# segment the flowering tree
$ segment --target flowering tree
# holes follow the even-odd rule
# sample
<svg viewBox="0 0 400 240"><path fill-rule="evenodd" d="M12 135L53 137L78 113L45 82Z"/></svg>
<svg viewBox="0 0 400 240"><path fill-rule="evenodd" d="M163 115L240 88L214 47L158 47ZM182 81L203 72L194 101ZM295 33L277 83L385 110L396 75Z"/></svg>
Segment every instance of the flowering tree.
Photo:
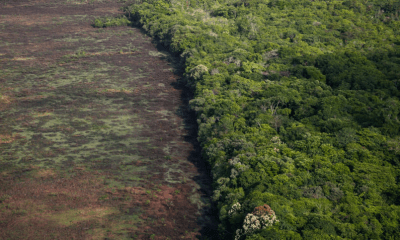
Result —
<svg viewBox="0 0 400 240"><path fill-rule="evenodd" d="M272 226L275 222L279 222L279 221L276 217L275 212L271 209L269 205L265 204L264 205L256 207L252 213L247 214L244 221L243 225L243 229L238 229L236 232L235 240L239 240L242 236L253 233L257 230L263 229L267 227L268 226ZM236 211L241 208L239 203L236 204L234 204L233 208Z"/></svg>

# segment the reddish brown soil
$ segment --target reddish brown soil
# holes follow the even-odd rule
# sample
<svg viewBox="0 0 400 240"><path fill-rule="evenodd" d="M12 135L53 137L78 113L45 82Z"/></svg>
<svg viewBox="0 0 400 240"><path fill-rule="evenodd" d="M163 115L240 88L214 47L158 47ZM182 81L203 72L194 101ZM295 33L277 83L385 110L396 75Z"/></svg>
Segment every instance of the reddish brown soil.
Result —
<svg viewBox="0 0 400 240"><path fill-rule="evenodd" d="M211 181L207 174L206 165L202 162L196 136L196 123L187 106L190 94L176 82L180 76L170 71L172 64L162 57L152 55L148 52L157 52L155 45L139 29L127 27L117 27L100 32L91 26L90 17L123 14L119 10L123 4L112 0L93 4L73 4L68 1L40 0L13 0L0 3L0 44L0 58L0 159L0 239L218 239L214 236L216 224L210 206L206 206L211 192ZM84 130L80 124L60 125L55 128L46 128L45 123L58 116L85 118L101 127L108 118L123 114L138 116L134 123L143 127L140 131L124 135L105 143L110 150L105 153L90 149L91 154L83 156L76 147L89 143L91 139L74 131ZM64 71L89 72L99 61L117 67L130 67L124 72L110 69L105 74L122 79L142 71L145 75L127 84L128 90L111 88L101 74L95 76L94 81L87 82L83 81L63 86L53 86L51 80L67 78L62 71L48 77L39 78L29 85L20 80L30 74L40 75L59 68ZM107 51L88 50L84 58L70 59L66 55L76 53L82 47L93 47L89 42L80 41L60 41L71 37L109 39L102 43ZM68 135L69 146L61 147L42 136L48 133ZM144 167L143 172L134 172L138 180L127 180L122 166ZM130 138L149 139L146 143L141 142L127 147L117 141ZM89 15L81 21L67 19L58 24L51 20L78 15ZM106 160L116 156L139 156L139 160L126 161ZM129 40L138 50L133 52L119 51ZM110 109L96 101L104 98L118 108ZM117 34L132 30L135 38ZM30 140L23 134L29 130L33 135ZM180 169L169 175L169 171L174 168ZM81 112L83 108L92 110L92 112ZM78 158L70 158L72 152ZM2 72L1 68L11 70ZM63 97L67 92L69 98Z"/></svg>
<svg viewBox="0 0 400 240"><path fill-rule="evenodd" d="M118 224L131 224L131 227L127 227L123 230L129 232L129 236L135 239L147 239L154 234L153 239L194 239L201 236L198 232L202 229L197 223L197 208L190 203L185 195L193 190L186 185L171 187L163 185L151 188L135 187L127 187L123 189L106 189L100 179L101 173L89 173L79 169L75 176L69 178L65 178L52 172L41 171L33 167L22 170L33 174L30 176L18 177L21 172L14 172L12 177L1 177L0 182L2 186L2 196L12 196L2 201L5 206L0 215L1 239L104 239L104 236L88 234L87 229L115 229ZM51 217L72 209L80 209L80 214L78 218L71 218L71 223L59 223ZM127 216L139 213L141 218L140 229L135 221L119 221L120 212L125 212ZM111 231L105 234L108 239L120 239L121 236ZM115 208L120 211L112 211L111 217L103 218L102 212ZM88 214L88 212L98 212L98 215ZM149 194L149 190L153 192Z"/></svg>

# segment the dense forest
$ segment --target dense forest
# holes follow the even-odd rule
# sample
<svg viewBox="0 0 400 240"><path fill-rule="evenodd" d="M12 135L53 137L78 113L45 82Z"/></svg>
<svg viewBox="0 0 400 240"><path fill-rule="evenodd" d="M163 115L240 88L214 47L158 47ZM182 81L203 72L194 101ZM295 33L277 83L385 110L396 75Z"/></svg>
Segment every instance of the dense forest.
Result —
<svg viewBox="0 0 400 240"><path fill-rule="evenodd" d="M144 0L126 8L127 17L180 58L185 72L183 81L193 90L195 98L189 103L198 116L198 138L202 147L203 158L210 163L214 184L213 200L217 203L220 221L219 231L222 239L399 239L400 235L400 118L400 2L395 0Z"/></svg>

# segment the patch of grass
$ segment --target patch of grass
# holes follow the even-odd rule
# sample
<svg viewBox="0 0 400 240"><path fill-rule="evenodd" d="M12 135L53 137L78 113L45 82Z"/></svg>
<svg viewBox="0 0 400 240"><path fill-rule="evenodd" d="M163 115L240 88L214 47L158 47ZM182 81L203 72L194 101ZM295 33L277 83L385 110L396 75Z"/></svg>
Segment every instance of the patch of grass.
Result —
<svg viewBox="0 0 400 240"><path fill-rule="evenodd" d="M6 194L5 194L1 196L0 197L0 203L1 203L10 198L11 198L11 196Z"/></svg>
<svg viewBox="0 0 400 240"><path fill-rule="evenodd" d="M36 178L40 178L45 179L54 177L57 174L51 169L41 169L36 172L35 171L34 177Z"/></svg>
<svg viewBox="0 0 400 240"><path fill-rule="evenodd" d="M104 125L93 124L92 126L91 124L91 130L95 130L93 131L104 129L109 129L110 127L106 125L102 124Z"/></svg>
<svg viewBox="0 0 400 240"><path fill-rule="evenodd" d="M59 63L66 63L76 61L81 58L86 57L88 54L84 51L77 51L76 53L72 54L68 54L63 56L62 58L63 60Z"/></svg>
<svg viewBox="0 0 400 240"><path fill-rule="evenodd" d="M25 216L27 215L27 211L23 209L17 209L12 211L12 215L19 216Z"/></svg>
<svg viewBox="0 0 400 240"><path fill-rule="evenodd" d="M182 183L186 183L187 182L187 178L185 177L183 177L182 182Z"/></svg>
<svg viewBox="0 0 400 240"><path fill-rule="evenodd" d="M71 209L57 214L53 214L49 217L56 222L61 225L68 226L72 225L78 222L85 221L92 219L98 219L103 217L107 215L114 214L119 212L117 209L113 208L91 208L87 207L89 208Z"/></svg>
<svg viewBox="0 0 400 240"><path fill-rule="evenodd" d="M106 194L102 195L100 198L99 196L99 201L103 201L108 199L108 194Z"/></svg>
<svg viewBox="0 0 400 240"><path fill-rule="evenodd" d="M33 60L36 58L30 57L14 57L14 58L10 60L15 61L22 61Z"/></svg>
<svg viewBox="0 0 400 240"><path fill-rule="evenodd" d="M168 55L169 54L161 52L155 51L149 51L149 55L155 57L167 57Z"/></svg>
<svg viewBox="0 0 400 240"><path fill-rule="evenodd" d="M84 51L78 51L80 52L76 52L75 55L75 56L79 58L80 57L85 57L87 53Z"/></svg>
<svg viewBox="0 0 400 240"><path fill-rule="evenodd" d="M97 28L111 27L116 26L126 26L131 25L131 21L128 20L126 16L122 16L118 17L108 17L96 18L93 23L92 26L96 27Z"/></svg>

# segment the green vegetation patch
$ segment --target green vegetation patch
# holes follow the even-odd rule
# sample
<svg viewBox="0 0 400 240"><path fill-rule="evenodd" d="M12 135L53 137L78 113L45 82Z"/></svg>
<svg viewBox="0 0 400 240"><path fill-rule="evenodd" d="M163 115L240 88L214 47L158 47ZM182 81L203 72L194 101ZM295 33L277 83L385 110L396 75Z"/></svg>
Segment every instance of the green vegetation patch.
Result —
<svg viewBox="0 0 400 240"><path fill-rule="evenodd" d="M113 17L106 17L98 18L94 20L93 26L97 28L109 27L120 26L127 26L131 24L131 21L126 18L128 17L124 16L122 16L117 18Z"/></svg>
<svg viewBox="0 0 400 240"><path fill-rule="evenodd" d="M133 184L131 177L135 175L135 179L142 179L136 174L146 171L146 166L136 166L124 167L123 163L139 160L145 162L149 160L136 153L136 146L143 144L150 144L149 137L140 137L141 131L147 127L139 122L140 116L129 111L132 107L131 99L135 97L131 84L137 79L143 77L143 73L137 74L131 71L123 78L110 74L110 70L115 70L115 66L102 62L94 64L87 64L87 71L77 71L68 65L64 67L59 66L51 68L44 72L33 69L17 69L4 72L11 80L3 87L13 98L9 97L5 100L18 103L4 113L5 122L8 132L0 134L0 159L3 164L48 166L67 169L79 163L83 163L93 170L104 170L110 167L116 172L123 171L121 179L127 183ZM128 68L122 67L121 71L128 72ZM86 55L83 51L76 55ZM28 70L30 74L23 74ZM39 80L41 85L36 85Z"/></svg>

